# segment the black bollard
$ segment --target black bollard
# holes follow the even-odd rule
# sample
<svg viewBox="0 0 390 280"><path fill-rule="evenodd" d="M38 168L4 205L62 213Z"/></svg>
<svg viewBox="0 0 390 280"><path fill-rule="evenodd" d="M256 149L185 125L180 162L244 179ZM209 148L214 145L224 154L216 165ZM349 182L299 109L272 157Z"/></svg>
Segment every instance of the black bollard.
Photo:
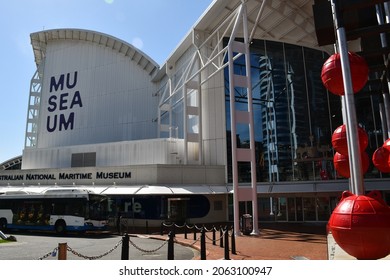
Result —
<svg viewBox="0 0 390 280"><path fill-rule="evenodd" d="M172 225L173 230L172 228L173 236L177 235L176 234L176 226L177 226L174 222Z"/></svg>
<svg viewBox="0 0 390 280"><path fill-rule="evenodd" d="M232 227L232 231L231 244L231 248L232 246L231 250L232 254L236 254L236 249L235 238L235 234L234 227Z"/></svg>
<svg viewBox="0 0 390 280"><path fill-rule="evenodd" d="M121 256L121 260L129 260L129 237L127 233L123 236L122 241L122 247Z"/></svg>
<svg viewBox="0 0 390 280"><path fill-rule="evenodd" d="M196 240L197 238L197 236L196 231L197 233L196 225L194 225L194 230L193 234L194 232L193 240Z"/></svg>
<svg viewBox="0 0 390 280"><path fill-rule="evenodd" d="M213 245L216 245L216 230L214 226L213 227L212 232L212 236L213 242L212 240Z"/></svg>
<svg viewBox="0 0 390 280"><path fill-rule="evenodd" d="M174 234L171 230L168 235L169 239L168 240L168 248L167 259L170 260L174 260Z"/></svg>
<svg viewBox="0 0 390 280"><path fill-rule="evenodd" d="M184 238L187 239L187 225L185 222L184 227Z"/></svg>
<svg viewBox="0 0 390 280"><path fill-rule="evenodd" d="M201 230L201 238L200 236L201 248L200 252L201 254L201 260L206 260L206 245L205 230L203 227Z"/></svg>
<svg viewBox="0 0 390 280"><path fill-rule="evenodd" d="M223 248L223 233L222 226L220 226L220 247Z"/></svg>
<svg viewBox="0 0 390 280"><path fill-rule="evenodd" d="M224 259L226 260L230 260L229 255L229 233L227 227L225 229L224 241L225 239L224 254Z"/></svg>
<svg viewBox="0 0 390 280"><path fill-rule="evenodd" d="M162 237L163 234L163 223L162 221L160 228L160 233Z"/></svg>

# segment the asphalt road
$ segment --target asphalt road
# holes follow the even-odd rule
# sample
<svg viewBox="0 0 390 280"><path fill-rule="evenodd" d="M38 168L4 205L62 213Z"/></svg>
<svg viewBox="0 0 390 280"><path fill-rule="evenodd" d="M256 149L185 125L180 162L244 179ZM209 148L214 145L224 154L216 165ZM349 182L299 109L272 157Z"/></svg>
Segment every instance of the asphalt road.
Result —
<svg viewBox="0 0 390 280"><path fill-rule="evenodd" d="M58 254L52 255L60 243L66 243L68 248L67 255L67 260L85 260L89 259L110 260L120 260L122 248L122 237L117 235L103 234L94 234L76 235L58 236L54 234L8 232L7 235L14 235L18 241L14 242L4 243L0 244L0 260L37 260L42 258L45 260L58 260ZM168 242L149 238L144 238L141 236L130 236L129 249L129 260L167 260L167 256ZM174 243L174 260L189 260L193 258L196 253L193 249Z"/></svg>

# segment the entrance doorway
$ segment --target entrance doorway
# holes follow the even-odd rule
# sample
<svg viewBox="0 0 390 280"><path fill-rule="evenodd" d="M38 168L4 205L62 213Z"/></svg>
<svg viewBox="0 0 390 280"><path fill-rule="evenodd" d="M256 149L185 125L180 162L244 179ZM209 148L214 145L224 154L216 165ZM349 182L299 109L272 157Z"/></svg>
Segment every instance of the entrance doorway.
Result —
<svg viewBox="0 0 390 280"><path fill-rule="evenodd" d="M168 220L177 223L181 223L179 224L186 222L187 218L187 203L189 199L190 198L168 198Z"/></svg>

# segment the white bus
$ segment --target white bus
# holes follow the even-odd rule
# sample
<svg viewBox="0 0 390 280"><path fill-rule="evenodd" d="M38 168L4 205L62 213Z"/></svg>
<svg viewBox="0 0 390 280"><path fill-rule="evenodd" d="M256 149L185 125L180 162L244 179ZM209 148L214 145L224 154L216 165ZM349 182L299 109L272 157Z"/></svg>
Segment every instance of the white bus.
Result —
<svg viewBox="0 0 390 280"><path fill-rule="evenodd" d="M42 193L29 193L24 191L8 192L0 193L0 230L14 229L27 230L35 230L54 231L60 234L70 231L76 231L83 232L87 231L104 230L107 226L108 200L106 196L95 194L88 190L83 189L63 188L55 188L46 190Z"/></svg>

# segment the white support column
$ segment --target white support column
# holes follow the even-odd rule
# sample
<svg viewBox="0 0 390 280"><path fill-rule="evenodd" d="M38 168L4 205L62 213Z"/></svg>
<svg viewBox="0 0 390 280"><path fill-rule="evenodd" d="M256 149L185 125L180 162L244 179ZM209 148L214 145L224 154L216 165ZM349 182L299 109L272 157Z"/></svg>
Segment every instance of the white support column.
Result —
<svg viewBox="0 0 390 280"><path fill-rule="evenodd" d="M340 54L342 73L344 85L344 100L343 104L345 107L346 117L347 137L349 160L351 176L350 177L350 190L356 195L364 194L364 186L362 170L362 165L359 147L358 128L355 105L351 74L349 61L345 27L344 26L338 4L336 0L331 0L334 16L334 22L336 30L336 37L338 48Z"/></svg>
<svg viewBox="0 0 390 280"><path fill-rule="evenodd" d="M250 162L251 170L251 188L249 196L252 202L252 210L253 226L252 235L259 235L258 226L257 188L256 164L254 128L252 93L251 76L250 51L248 37L249 37L247 24L246 5L246 1L242 1L233 29L228 45L228 58L229 80L230 102L231 135L232 155L233 194L234 226L234 230L236 235L240 234L239 201L243 201L247 200L248 196L239 186L238 162ZM249 125L250 146L249 149L237 148L236 127L240 123ZM247 111L237 111L235 104L235 88L238 87L246 89L248 101ZM246 71L245 75L238 75L234 73L234 53L242 53L245 57L245 63ZM235 40L236 33L241 24L244 36L244 43ZM240 198L243 193L245 199Z"/></svg>
<svg viewBox="0 0 390 280"><path fill-rule="evenodd" d="M246 6L247 5L243 4L243 23L244 35L245 53L245 57L247 80L248 109L249 115L249 124L250 144L251 160L250 158L251 166L251 182L252 194L253 224L253 228L252 235L259 235L258 224L257 188L256 159L256 153L254 125L254 118L253 105L252 92L251 71L250 54L250 50L248 38L247 13Z"/></svg>

